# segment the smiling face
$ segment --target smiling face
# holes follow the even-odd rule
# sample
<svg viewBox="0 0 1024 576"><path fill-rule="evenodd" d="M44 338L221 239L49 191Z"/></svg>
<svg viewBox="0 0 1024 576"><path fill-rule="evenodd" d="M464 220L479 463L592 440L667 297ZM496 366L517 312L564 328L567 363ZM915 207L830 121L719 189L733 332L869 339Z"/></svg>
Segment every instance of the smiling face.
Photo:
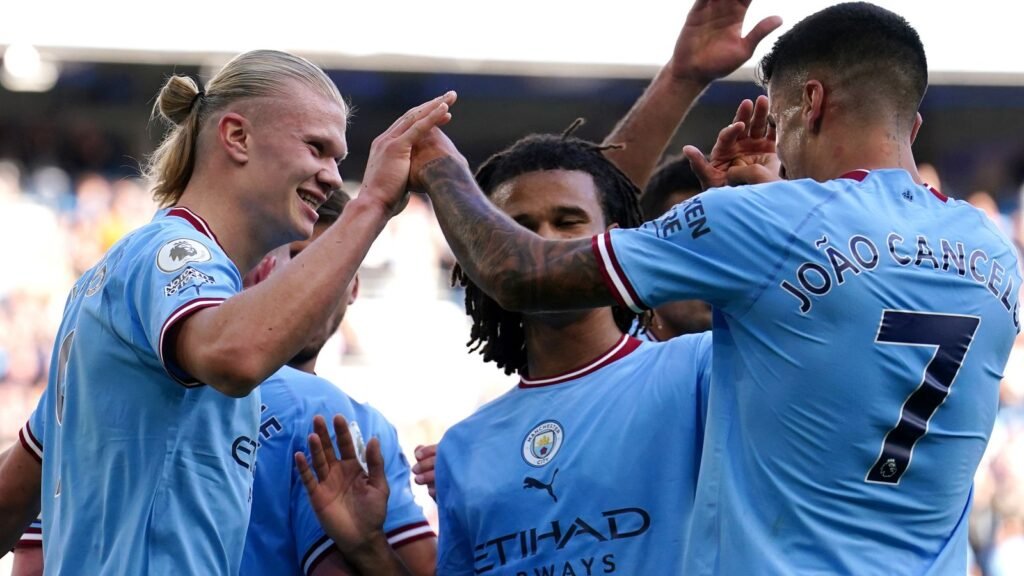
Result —
<svg viewBox="0 0 1024 576"><path fill-rule="evenodd" d="M295 82L287 95L261 99L253 104L252 123L249 139L249 156L251 168L248 179L250 194L248 207L254 223L264 229L277 245L310 237L317 219L316 210L342 183L338 165L348 152L345 134L347 111L342 104Z"/></svg>

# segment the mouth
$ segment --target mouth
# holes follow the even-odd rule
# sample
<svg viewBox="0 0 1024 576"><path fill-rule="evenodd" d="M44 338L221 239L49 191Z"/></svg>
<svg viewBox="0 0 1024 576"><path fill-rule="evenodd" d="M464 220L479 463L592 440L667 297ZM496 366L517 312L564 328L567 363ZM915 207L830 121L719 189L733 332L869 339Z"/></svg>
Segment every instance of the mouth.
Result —
<svg viewBox="0 0 1024 576"><path fill-rule="evenodd" d="M303 189L298 190L298 192L300 199L311 208L314 212L318 210L321 205L326 202L326 198L322 194Z"/></svg>

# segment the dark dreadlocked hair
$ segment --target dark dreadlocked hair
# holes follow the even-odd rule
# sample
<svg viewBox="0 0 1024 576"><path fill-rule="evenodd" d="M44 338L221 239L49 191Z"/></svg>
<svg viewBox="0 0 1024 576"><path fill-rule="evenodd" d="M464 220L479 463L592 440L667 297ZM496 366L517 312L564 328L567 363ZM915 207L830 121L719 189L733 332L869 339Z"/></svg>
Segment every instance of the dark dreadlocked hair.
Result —
<svg viewBox="0 0 1024 576"><path fill-rule="evenodd" d="M616 145L599 145L570 135L584 122L578 118L562 135L534 134L521 139L508 148L490 157L477 170L475 178L482 191L489 197L502 184L522 174L551 170L581 171L590 175L600 193L600 202L606 225L616 224L624 228L638 227L643 221L638 202L640 191L631 180L604 155L602 151L620 147ZM493 361L508 374L524 371L526 364L525 339L521 313L506 311L475 285L457 263L452 272L452 284L465 287L465 308L473 322L468 345L470 352L480 351L485 362ZM614 306L612 310L617 325L624 332L628 331L637 316L630 309Z"/></svg>

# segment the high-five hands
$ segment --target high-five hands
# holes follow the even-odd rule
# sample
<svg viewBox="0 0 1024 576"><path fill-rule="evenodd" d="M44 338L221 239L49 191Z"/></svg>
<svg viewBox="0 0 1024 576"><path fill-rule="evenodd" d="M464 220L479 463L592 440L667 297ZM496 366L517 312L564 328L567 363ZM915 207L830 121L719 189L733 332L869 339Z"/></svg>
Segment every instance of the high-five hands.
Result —
<svg viewBox="0 0 1024 576"><path fill-rule="evenodd" d="M455 91L450 91L445 94L411 109L394 122L387 130L376 138L372 143L360 195L366 195L380 201L389 214L398 214L406 203L413 146L437 127L447 124L452 118L449 108L458 99Z"/></svg>

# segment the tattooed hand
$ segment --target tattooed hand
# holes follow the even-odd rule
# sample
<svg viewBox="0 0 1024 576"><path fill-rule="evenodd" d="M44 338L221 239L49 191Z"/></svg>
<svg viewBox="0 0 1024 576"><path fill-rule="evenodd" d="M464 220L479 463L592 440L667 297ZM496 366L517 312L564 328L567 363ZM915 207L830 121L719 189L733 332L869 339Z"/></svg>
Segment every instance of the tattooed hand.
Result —
<svg viewBox="0 0 1024 576"><path fill-rule="evenodd" d="M413 146L411 160L409 186L410 190L420 192L427 192L427 188L421 177L421 171L429 163L440 158L451 157L469 173L470 171L468 163L448 137L438 128L434 127Z"/></svg>

